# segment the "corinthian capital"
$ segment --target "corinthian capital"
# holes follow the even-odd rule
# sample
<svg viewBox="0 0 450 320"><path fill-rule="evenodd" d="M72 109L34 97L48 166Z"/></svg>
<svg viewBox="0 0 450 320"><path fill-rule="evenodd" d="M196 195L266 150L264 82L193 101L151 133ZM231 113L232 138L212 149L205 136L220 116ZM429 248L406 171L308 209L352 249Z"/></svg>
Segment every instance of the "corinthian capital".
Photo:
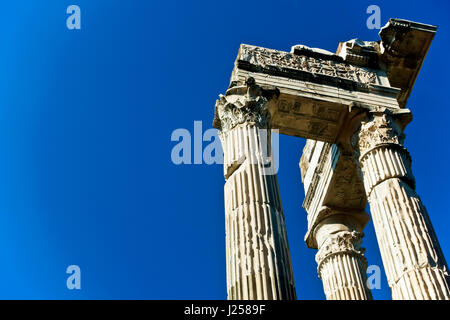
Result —
<svg viewBox="0 0 450 320"><path fill-rule="evenodd" d="M236 83L231 84L225 95L221 95L215 106L215 118L213 124L214 127L222 131L227 131L232 129L239 124L247 123L251 123L260 128L269 128L270 124L270 115L268 103L273 97L278 97L279 92L276 88L270 89L264 88L256 84L254 79L250 77L246 81L244 85Z"/></svg>
<svg viewBox="0 0 450 320"><path fill-rule="evenodd" d="M405 137L403 131L411 116L409 110L405 109L398 110L390 110L386 108L376 108L366 112L365 117L361 122L358 130L353 135L351 139L351 143L358 159L371 150L380 146L390 144L402 147Z"/></svg>
<svg viewBox="0 0 450 320"><path fill-rule="evenodd" d="M330 235L327 239L322 245L316 255L316 262L318 263L319 275L321 266L328 258L335 255L344 254L350 254L355 255L363 259L364 263L366 261L363 255L365 251L365 248L361 248L363 233L356 231L341 231L334 234Z"/></svg>

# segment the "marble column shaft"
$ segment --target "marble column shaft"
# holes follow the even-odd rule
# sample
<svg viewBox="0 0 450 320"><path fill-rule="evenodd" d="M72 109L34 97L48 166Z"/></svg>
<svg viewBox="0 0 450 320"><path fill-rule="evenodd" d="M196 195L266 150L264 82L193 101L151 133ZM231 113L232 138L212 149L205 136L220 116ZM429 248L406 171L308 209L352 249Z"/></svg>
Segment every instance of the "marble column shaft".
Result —
<svg viewBox="0 0 450 320"><path fill-rule="evenodd" d="M369 114L353 137L352 142L355 148L355 155L360 165L373 220L386 274L392 293L392 298L397 300L414 299L450 299L448 268L427 212L415 190L414 178L411 169L411 159L408 152L403 146L404 135L402 126L396 115L386 110L380 110Z"/></svg>
<svg viewBox="0 0 450 320"><path fill-rule="evenodd" d="M288 243L277 178L274 168L273 160L270 154L271 137L269 127L269 114L266 106L270 97L266 97L250 82L244 92L236 95L222 96L216 105L216 111L221 122L220 135L224 152L225 198L227 283L228 300L239 300L296 299L296 294Z"/></svg>

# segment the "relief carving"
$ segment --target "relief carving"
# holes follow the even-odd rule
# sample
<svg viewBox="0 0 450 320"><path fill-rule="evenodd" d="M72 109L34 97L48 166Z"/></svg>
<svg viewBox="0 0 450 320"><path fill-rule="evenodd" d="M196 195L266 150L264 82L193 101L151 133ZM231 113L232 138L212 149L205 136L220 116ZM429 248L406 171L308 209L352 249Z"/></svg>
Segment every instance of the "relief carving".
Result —
<svg viewBox="0 0 450 320"><path fill-rule="evenodd" d="M309 102L301 100L293 100L281 99L278 104L278 111L282 113L292 113L296 115L301 115L315 118L332 122L338 121L340 116L340 112L321 104L317 103Z"/></svg>
<svg viewBox="0 0 450 320"><path fill-rule="evenodd" d="M320 74L332 77L337 77L358 82L369 84L375 84L379 82L378 77L376 73L365 68L331 60L321 59L305 56L301 56L290 53L258 47L247 45L242 45L240 53L239 60L245 61L252 64L260 66L264 68L270 67L275 68L289 68L309 72L315 74Z"/></svg>
<svg viewBox="0 0 450 320"><path fill-rule="evenodd" d="M328 124L320 122L314 122L312 121L308 123L308 130L310 134L317 135L321 135L325 133L328 127Z"/></svg>

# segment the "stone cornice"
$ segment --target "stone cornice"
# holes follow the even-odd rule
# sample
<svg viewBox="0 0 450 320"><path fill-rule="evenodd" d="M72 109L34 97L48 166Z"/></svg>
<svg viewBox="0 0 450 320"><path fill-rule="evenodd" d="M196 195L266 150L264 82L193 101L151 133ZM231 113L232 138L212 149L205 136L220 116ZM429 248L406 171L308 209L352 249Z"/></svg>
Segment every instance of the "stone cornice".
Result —
<svg viewBox="0 0 450 320"><path fill-rule="evenodd" d="M401 89L398 99L400 107L404 108L414 85L416 79L421 68L437 29L437 26L429 25L401 19L390 19L388 23L381 29L379 33L381 41L378 47L378 53L380 62L384 65L390 84Z"/></svg>
<svg viewBox="0 0 450 320"><path fill-rule="evenodd" d="M333 86L348 90L366 92L385 91L390 87L383 86L380 77L385 76L382 71L359 66L344 62L340 56L336 55L327 55L305 50L299 51L294 50L297 54L265 48L245 44L241 44L235 64L235 68L253 72L261 73L320 84ZM395 96L398 92L398 89L390 88L390 90Z"/></svg>

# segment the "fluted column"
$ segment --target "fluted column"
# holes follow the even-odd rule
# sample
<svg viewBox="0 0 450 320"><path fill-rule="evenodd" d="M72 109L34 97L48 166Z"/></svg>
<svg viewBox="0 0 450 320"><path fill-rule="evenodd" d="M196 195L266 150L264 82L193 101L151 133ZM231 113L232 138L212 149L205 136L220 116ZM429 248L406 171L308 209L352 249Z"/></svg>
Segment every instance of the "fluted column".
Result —
<svg viewBox="0 0 450 320"><path fill-rule="evenodd" d="M287 237L276 174L270 153L271 139L269 127L270 114L268 110L268 105L273 96L277 94L276 90L265 90L255 85L251 77L245 84L232 86L216 103L216 116L214 125L218 128L224 152L225 199L227 285L228 299L259 299L296 299L296 294Z"/></svg>
<svg viewBox="0 0 450 320"><path fill-rule="evenodd" d="M383 108L378 109L367 113L359 128L352 138L352 143L355 149L355 155L360 165L364 180L364 184L368 199L385 270L393 299L450 299L448 268L426 210L415 190L414 179L411 169L411 159L408 152L403 146L404 136L402 132L404 126L400 120L400 116Z"/></svg>
<svg viewBox="0 0 450 320"><path fill-rule="evenodd" d="M335 215L321 221L315 229L315 237L319 250L316 256L316 261L318 265L318 273L323 283L324 290L327 300L368 300L373 298L367 284L367 261L364 255L365 248L361 248L363 234L361 230L364 225L359 224L357 220L348 215Z"/></svg>

